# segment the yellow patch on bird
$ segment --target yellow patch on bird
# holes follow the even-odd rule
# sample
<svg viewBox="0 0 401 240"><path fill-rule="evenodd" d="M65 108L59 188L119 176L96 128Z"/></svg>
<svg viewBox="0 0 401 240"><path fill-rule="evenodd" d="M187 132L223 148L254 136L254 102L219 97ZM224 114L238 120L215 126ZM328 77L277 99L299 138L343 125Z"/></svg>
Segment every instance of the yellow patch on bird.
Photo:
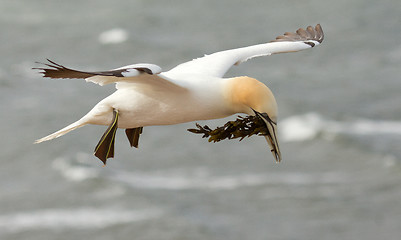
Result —
<svg viewBox="0 0 401 240"><path fill-rule="evenodd" d="M227 93L226 92L227 99L235 110L239 112L243 112L249 114L253 114L252 109L256 110L260 112L271 112L275 114L277 108L275 99L271 91L266 85L259 81L253 78L244 76L230 79L228 85L226 89Z"/></svg>

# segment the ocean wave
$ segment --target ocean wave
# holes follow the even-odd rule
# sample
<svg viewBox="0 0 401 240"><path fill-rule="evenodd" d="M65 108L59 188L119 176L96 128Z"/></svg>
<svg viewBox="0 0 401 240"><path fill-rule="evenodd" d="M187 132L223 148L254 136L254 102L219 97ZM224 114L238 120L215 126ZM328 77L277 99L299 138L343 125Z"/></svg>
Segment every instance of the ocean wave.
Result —
<svg viewBox="0 0 401 240"><path fill-rule="evenodd" d="M105 178L120 183L125 184L129 187L139 189L174 190L228 190L234 190L243 187L253 187L272 184L297 185L303 185L312 184L316 182L329 183L339 182L344 180L343 176L338 177L334 174L328 173L324 173L317 175L313 175L295 172L265 173L245 173L226 175L215 175L209 169L204 167L192 168L181 168L167 169L155 171L136 171L114 170L105 171L97 165L92 165L88 164L93 161L88 154L78 153L75 159L61 158L57 158L53 163L53 167L63 175L67 180L74 181L83 181L99 177ZM102 199L104 194L110 197L111 195L119 196L124 194L125 190L120 186L112 190L108 189L107 193L98 193Z"/></svg>
<svg viewBox="0 0 401 240"><path fill-rule="evenodd" d="M316 175L292 172L285 173L281 172L276 174L271 173L267 174L252 174L254 173L223 176L214 176L202 170L202 174L198 174L187 169L188 170L179 172L159 171L154 173L136 172L130 172L120 171L112 177L116 181L124 183L133 188L173 190L186 190L190 189L201 190L232 190L244 187L253 187L265 185L279 184L290 185L304 185L313 184L317 182L324 183L334 183L346 181L343 175L340 176L336 173L324 173Z"/></svg>
<svg viewBox="0 0 401 240"><path fill-rule="evenodd" d="M59 157L54 160L52 164L53 169L58 171L67 179L71 181L77 181L77 182L95 178L99 177L101 169L93 164L93 160L91 155L83 152L78 152L74 158Z"/></svg>
<svg viewBox="0 0 401 240"><path fill-rule="evenodd" d="M143 221L160 217L162 215L162 211L158 209L147 209L134 211L123 209L104 209L83 208L79 209L47 209L28 212L23 212L4 215L0 215L0 229L1 229L11 232L17 232L29 230L54 229L77 229L102 228L118 224L130 223L134 222Z"/></svg>
<svg viewBox="0 0 401 240"><path fill-rule="evenodd" d="M118 44L124 42L128 40L128 35L129 35L127 31L123 29L119 28L115 28L107 31L102 32L99 36L98 39L100 43L105 44Z"/></svg>
<svg viewBox="0 0 401 240"><path fill-rule="evenodd" d="M401 135L401 121L395 121L375 120L367 119L357 119L350 121L343 121L345 122L328 120L317 113L312 113L294 116L281 120L279 127L280 137L283 142L298 141L304 141L312 139L321 134L325 137L329 138L336 135L341 134L368 135L380 134L397 135Z"/></svg>

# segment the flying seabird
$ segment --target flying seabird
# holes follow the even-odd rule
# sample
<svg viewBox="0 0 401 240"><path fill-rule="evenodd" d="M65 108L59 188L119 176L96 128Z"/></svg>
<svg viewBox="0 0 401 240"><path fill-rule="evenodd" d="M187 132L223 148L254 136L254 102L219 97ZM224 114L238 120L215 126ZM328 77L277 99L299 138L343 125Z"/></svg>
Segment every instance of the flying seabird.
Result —
<svg viewBox="0 0 401 240"><path fill-rule="evenodd" d="M281 162L281 154L277 137L277 104L272 92L265 84L253 78L245 76L229 78L223 78L224 74L232 67L255 57L266 56L279 53L294 52L315 47L323 41L324 35L321 27L318 23L315 27L309 26L305 29L300 28L295 33L287 32L270 42L251 46L217 52L179 65L168 71L163 72L158 65L143 63L130 65L107 71L98 71L94 72L73 70L48 59L47 68L33 68L40 70L44 77L59 79L60 78L81 79L101 85L115 83L117 90L94 106L95 107L79 120L54 133L35 141L39 143L59 137L73 130L88 124L103 125L109 126L95 148L94 155L106 164L107 158L114 158L114 141L117 128L125 129L126 134L132 147L138 147L139 137L145 126L178 124L191 121L223 118L238 113L244 113L263 121L263 134L276 161Z"/></svg>

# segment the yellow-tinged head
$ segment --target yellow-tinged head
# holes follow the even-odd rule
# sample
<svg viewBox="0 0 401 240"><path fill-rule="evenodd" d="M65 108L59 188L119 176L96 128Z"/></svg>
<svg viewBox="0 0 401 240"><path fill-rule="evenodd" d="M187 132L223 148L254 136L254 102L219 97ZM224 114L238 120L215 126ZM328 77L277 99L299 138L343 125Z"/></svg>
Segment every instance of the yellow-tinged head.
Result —
<svg viewBox="0 0 401 240"><path fill-rule="evenodd" d="M274 96L270 89L264 84L257 80L253 78L247 77L237 77L229 80L227 90L228 92L227 96L229 101L234 109L235 112L247 113L248 114L253 114L253 110L260 112L264 112L268 114L271 119L275 119L277 116L277 104Z"/></svg>
<svg viewBox="0 0 401 240"><path fill-rule="evenodd" d="M281 162L281 155L277 138L277 104L274 96L270 89L264 84L254 78L246 77L237 77L228 80L225 94L227 101L234 113L245 113L251 115L256 115L263 119L267 126L268 133L265 137L270 147L271 151L277 162Z"/></svg>

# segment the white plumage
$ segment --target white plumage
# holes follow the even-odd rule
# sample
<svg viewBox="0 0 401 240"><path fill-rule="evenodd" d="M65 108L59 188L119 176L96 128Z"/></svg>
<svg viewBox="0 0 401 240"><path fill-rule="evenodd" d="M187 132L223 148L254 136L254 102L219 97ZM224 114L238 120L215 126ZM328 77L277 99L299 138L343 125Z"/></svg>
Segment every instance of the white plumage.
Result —
<svg viewBox="0 0 401 240"><path fill-rule="evenodd" d="M305 30L300 28L294 33L286 33L272 42L214 53L179 65L169 71L163 72L159 66L145 63L130 65L108 71L89 72L70 69L49 60L48 68L36 68L42 70L44 77L57 78L82 78L89 82L93 82L102 86L107 84L116 83L117 90L112 94L101 101L87 114L76 122L56 132L36 141L38 143L56 138L87 124L105 125L109 126L95 150L95 155L105 163L107 159L114 156L114 138L117 127L125 129L131 145L137 147L139 136L144 126L177 124L191 121L221 118L237 113L243 113L260 116L266 123L267 135L265 136L277 161L282 160L276 135L277 106L273 94L265 85L255 79L247 77L223 78L224 74L233 66L255 57L266 56L279 53L299 51L317 46L322 42L324 37L322 29L319 24L314 28L310 26Z"/></svg>

